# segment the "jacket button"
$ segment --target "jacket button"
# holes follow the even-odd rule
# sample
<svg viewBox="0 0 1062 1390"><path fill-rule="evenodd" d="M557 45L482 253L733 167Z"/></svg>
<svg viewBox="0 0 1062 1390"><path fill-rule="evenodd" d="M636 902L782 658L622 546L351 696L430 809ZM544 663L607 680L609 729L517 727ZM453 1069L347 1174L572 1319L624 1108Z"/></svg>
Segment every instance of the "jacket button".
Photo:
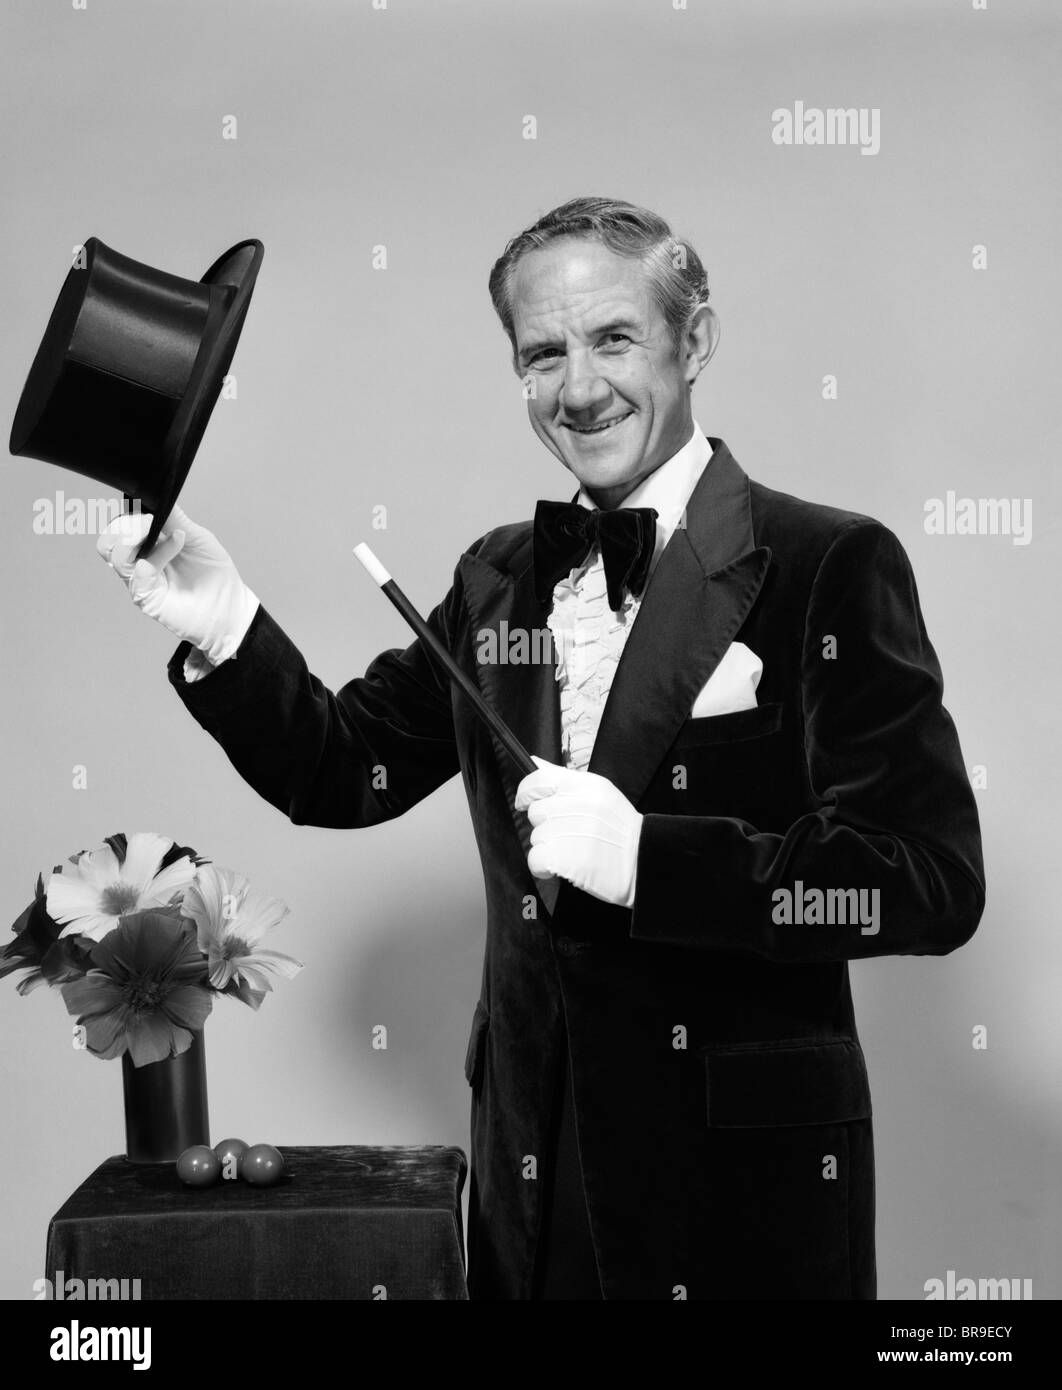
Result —
<svg viewBox="0 0 1062 1390"><path fill-rule="evenodd" d="M566 957L570 957L575 955L579 948L579 943L566 936L561 936L556 939L555 947L557 954Z"/></svg>

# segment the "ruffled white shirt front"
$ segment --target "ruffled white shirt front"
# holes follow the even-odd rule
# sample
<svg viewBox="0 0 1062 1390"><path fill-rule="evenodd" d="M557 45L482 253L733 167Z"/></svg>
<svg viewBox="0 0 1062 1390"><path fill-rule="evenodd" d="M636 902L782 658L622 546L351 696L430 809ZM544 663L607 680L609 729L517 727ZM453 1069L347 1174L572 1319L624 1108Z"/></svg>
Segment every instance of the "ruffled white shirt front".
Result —
<svg viewBox="0 0 1062 1390"><path fill-rule="evenodd" d="M642 601L625 592L619 611L609 609L604 567L599 550L595 548L581 567L573 570L555 586L551 611L547 619L557 657L555 676L560 688L562 755L566 766L580 771L587 767L619 660ZM687 502L711 456L711 447L696 421L689 441L627 496L622 503L623 508L654 507L658 514L653 566L682 521ZM579 504L593 511L594 503L584 491L578 497Z"/></svg>

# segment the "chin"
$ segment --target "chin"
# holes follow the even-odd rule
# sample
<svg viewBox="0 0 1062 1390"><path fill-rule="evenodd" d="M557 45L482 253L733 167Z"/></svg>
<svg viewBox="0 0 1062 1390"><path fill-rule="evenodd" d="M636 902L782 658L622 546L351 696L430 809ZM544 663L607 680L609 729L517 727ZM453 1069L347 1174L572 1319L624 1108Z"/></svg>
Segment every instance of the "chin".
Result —
<svg viewBox="0 0 1062 1390"><path fill-rule="evenodd" d="M629 480L633 488L644 469L642 460L612 460L590 461L584 459L578 462L582 472L592 485L602 487L615 487L623 485Z"/></svg>
<svg viewBox="0 0 1062 1390"><path fill-rule="evenodd" d="M540 436L565 467L585 489L612 489L624 487L632 491L645 473L644 463L641 457L594 458L579 450L577 446L573 449L565 431L559 437L547 431Z"/></svg>
<svg viewBox="0 0 1062 1390"><path fill-rule="evenodd" d="M636 484L637 474L625 469L588 471L584 469L584 477L580 479L589 487L599 489L613 489L621 487L628 487L632 489Z"/></svg>

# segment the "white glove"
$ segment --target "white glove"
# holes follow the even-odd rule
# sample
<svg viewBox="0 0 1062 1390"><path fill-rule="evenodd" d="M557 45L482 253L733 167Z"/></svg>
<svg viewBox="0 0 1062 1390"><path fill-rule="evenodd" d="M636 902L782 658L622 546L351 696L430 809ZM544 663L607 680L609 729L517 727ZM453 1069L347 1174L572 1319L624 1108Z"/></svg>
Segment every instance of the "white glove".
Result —
<svg viewBox="0 0 1062 1390"><path fill-rule="evenodd" d="M634 903L637 856L643 817L613 783L596 773L569 770L534 757L538 770L524 777L517 790L515 809L526 811L532 828L528 866L535 879L559 876L591 895L611 904L631 909Z"/></svg>
<svg viewBox="0 0 1062 1390"><path fill-rule="evenodd" d="M237 650L256 612L259 600L241 579L233 561L212 532L192 521L179 507L174 507L149 557L133 563L133 554L151 526L151 514L135 513L120 516L98 537L97 551L126 583L134 603L179 639L189 642L214 666L229 658Z"/></svg>

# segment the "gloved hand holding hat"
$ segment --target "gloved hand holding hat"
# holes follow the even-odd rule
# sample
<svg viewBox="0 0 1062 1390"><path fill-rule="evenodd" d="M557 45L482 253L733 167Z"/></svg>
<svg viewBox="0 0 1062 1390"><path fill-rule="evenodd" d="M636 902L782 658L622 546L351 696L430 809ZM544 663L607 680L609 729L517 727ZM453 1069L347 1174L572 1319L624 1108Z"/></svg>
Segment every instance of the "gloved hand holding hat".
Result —
<svg viewBox="0 0 1062 1390"><path fill-rule="evenodd" d="M235 653L247 631L260 602L256 595L242 580L230 555L211 531L195 522L175 505L153 551L137 561L133 554L155 522L149 514L129 514L118 517L97 540L97 551L126 583L131 597L138 608L203 654L209 666L219 665Z"/></svg>

